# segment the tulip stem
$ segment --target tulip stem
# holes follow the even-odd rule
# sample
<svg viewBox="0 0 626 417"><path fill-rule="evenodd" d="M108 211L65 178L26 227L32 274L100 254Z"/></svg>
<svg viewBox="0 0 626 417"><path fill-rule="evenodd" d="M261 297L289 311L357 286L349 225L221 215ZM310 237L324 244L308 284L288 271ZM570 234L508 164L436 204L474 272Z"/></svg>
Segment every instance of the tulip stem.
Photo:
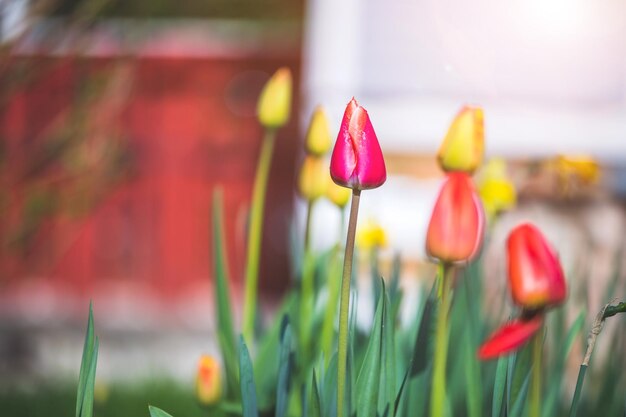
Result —
<svg viewBox="0 0 626 417"><path fill-rule="evenodd" d="M451 291L454 272L453 268L450 264L442 263L439 269L439 294L440 298L439 311L437 316L435 342L434 358L430 407L430 416L446 416L446 364L449 338L448 319L451 302Z"/></svg>
<svg viewBox="0 0 626 417"><path fill-rule="evenodd" d="M344 401L346 382L347 354L348 350L348 328L350 292L350 283L352 274L353 256L355 236L360 196L360 190L353 190L349 220L347 234L340 294L340 309L339 324L338 347L338 363L337 408L337 417L344 417Z"/></svg>
<svg viewBox="0 0 626 417"><path fill-rule="evenodd" d="M532 353L533 364L532 367L532 381L529 416L532 417L541 417L541 392L542 362L543 338L543 332L541 327L533 338Z"/></svg>
<svg viewBox="0 0 626 417"><path fill-rule="evenodd" d="M253 192L250 213L250 218L247 247L247 257L245 277L245 293L244 298L242 332L248 346L253 346L254 340L254 331L257 302L257 295L261 240L265 199L276 133L274 129L266 129L260 153L253 188Z"/></svg>
<svg viewBox="0 0 626 417"><path fill-rule="evenodd" d="M311 237L311 224L312 218L313 202L312 200L307 202L307 207L306 220L305 224L304 245L304 251L305 253L309 250Z"/></svg>
<svg viewBox="0 0 626 417"><path fill-rule="evenodd" d="M597 315L591 330L588 335L588 346L582 363L580 367L574 394L570 409L569 417L576 417L585 376L597 338L602 330L605 320L619 313L626 313L626 302L621 302L615 305L611 303L605 305L601 311Z"/></svg>

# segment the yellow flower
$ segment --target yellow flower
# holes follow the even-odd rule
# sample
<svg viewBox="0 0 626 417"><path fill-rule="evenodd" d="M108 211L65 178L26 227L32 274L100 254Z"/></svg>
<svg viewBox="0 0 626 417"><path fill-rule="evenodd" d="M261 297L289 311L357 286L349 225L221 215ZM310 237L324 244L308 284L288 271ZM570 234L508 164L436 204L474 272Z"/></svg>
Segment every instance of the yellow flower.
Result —
<svg viewBox="0 0 626 417"><path fill-rule="evenodd" d="M207 355L202 355L198 363L196 381L196 394L199 402L204 405L212 405L219 401L221 394L221 381L220 366L218 362L214 357Z"/></svg>
<svg viewBox="0 0 626 417"><path fill-rule="evenodd" d="M508 176L506 162L500 158L495 158L488 161L482 170L478 180L478 189L486 214L490 219L503 211L513 208L517 200L517 196L515 186Z"/></svg>
<svg viewBox="0 0 626 417"><path fill-rule="evenodd" d="M94 387L94 402L99 404L103 404L107 402L110 396L110 390L108 385L104 382L100 380L96 380Z"/></svg>
<svg viewBox="0 0 626 417"><path fill-rule="evenodd" d="M292 78L290 70L284 67L277 70L265 85L261 93L257 106L257 112L259 121L264 127L275 129L284 125L289 119L291 107L292 87Z"/></svg>
<svg viewBox="0 0 626 417"><path fill-rule="evenodd" d="M372 219L367 219L357 230L356 239L358 247L364 250L369 250L375 248L383 248L387 246L388 242L386 233L382 226L379 223Z"/></svg>
<svg viewBox="0 0 626 417"><path fill-rule="evenodd" d="M441 168L445 171L463 171L471 174L479 167L482 161L484 150L484 123L483 110L478 107L464 106L457 115L453 121L439 149L437 157Z"/></svg>
<svg viewBox="0 0 626 417"><path fill-rule="evenodd" d="M327 180L327 187L326 185L325 195L327 199L340 208L343 209L347 204L350 200L352 195L352 189L344 187L338 185L334 182L329 173Z"/></svg>
<svg viewBox="0 0 626 417"><path fill-rule="evenodd" d="M332 145L332 140L327 116L322 106L318 106L313 113L308 129L305 142L305 148L308 153L317 156L322 156L327 153Z"/></svg>
<svg viewBox="0 0 626 417"><path fill-rule="evenodd" d="M571 156L560 155L555 158L554 163L555 168L560 178L565 181L569 178L573 178L578 180L584 184L594 184L599 180L600 174L600 169L599 165L592 157L584 155Z"/></svg>
<svg viewBox="0 0 626 417"><path fill-rule="evenodd" d="M298 179L298 191L301 196L308 201L314 201L324 195L330 176L327 165L323 159L310 155L306 155L301 167Z"/></svg>

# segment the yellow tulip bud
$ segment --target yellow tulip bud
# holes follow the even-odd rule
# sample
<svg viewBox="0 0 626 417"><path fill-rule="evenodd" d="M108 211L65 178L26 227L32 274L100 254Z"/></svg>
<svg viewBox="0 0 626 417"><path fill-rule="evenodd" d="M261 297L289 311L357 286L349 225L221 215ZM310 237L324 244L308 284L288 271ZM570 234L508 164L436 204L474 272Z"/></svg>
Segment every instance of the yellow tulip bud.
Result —
<svg viewBox="0 0 626 417"><path fill-rule="evenodd" d="M212 405L219 401L221 394L221 379L219 362L213 357L208 355L202 355L198 363L196 382L196 394L199 402L204 405Z"/></svg>
<svg viewBox="0 0 626 417"><path fill-rule="evenodd" d="M327 153L332 145L332 141L328 119L324 110L321 106L318 106L313 113L308 129L305 142L305 148L308 153L317 156L322 156Z"/></svg>
<svg viewBox="0 0 626 417"><path fill-rule="evenodd" d="M503 159L494 158L489 161L482 170L478 179L478 190L483 203L484 208L488 218L492 218L503 211L511 209L515 206L517 197L515 186L508 176L506 167L506 163Z"/></svg>
<svg viewBox="0 0 626 417"><path fill-rule="evenodd" d="M309 155L308 154L303 161L298 179L298 191L301 196L308 201L313 201L324 195L330 176L327 165L323 159Z"/></svg>
<svg viewBox="0 0 626 417"><path fill-rule="evenodd" d="M350 200L352 193L352 189L340 186L335 183L328 174L328 181L326 189L326 198L334 204L340 208L344 208Z"/></svg>
<svg viewBox="0 0 626 417"><path fill-rule="evenodd" d="M461 171L471 174L479 167L482 161L484 150L484 120L482 108L476 107L464 106L456 116L451 125L438 152L438 161L442 169L447 172L452 171Z"/></svg>
<svg viewBox="0 0 626 417"><path fill-rule="evenodd" d="M385 231L380 224L372 219L368 219L358 228L356 238L357 246L364 250L369 250L373 248L383 248L387 246L387 236Z"/></svg>
<svg viewBox="0 0 626 417"><path fill-rule="evenodd" d="M273 129L278 128L286 124L290 116L292 92L292 75L288 68L284 67L277 70L265 85L261 93L257 106L257 113L259 121L264 127Z"/></svg>

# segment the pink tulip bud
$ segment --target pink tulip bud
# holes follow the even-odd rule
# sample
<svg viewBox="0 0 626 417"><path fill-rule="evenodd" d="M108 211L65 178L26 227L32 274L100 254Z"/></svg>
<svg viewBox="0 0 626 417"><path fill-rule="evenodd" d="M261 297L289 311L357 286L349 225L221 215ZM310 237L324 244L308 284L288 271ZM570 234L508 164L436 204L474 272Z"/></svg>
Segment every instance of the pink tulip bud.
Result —
<svg viewBox="0 0 626 417"><path fill-rule="evenodd" d="M354 97L347 106L343 118L338 136L332 154L330 168L330 174L335 183L342 186L358 190L377 188L386 181L386 170L383 155L367 111L356 102Z"/></svg>
<svg viewBox="0 0 626 417"><path fill-rule="evenodd" d="M432 213L427 233L426 244L426 250L429 256L444 262L458 262L471 260L477 253L482 243L485 219L482 206L470 176L462 172L452 172L447 174L447 178L441 189Z"/></svg>
<svg viewBox="0 0 626 417"><path fill-rule="evenodd" d="M535 309L557 305L564 301L567 292L565 278L557 255L552 247L548 243L539 229L529 223L525 223L516 227L510 234L507 242L508 254L509 283L513 299L515 303L527 309Z"/></svg>

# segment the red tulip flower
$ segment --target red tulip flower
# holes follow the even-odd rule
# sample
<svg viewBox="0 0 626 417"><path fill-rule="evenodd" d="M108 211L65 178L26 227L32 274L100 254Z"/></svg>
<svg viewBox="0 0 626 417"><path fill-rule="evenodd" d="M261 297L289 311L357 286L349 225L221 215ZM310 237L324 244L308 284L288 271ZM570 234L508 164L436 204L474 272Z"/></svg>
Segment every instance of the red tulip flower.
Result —
<svg viewBox="0 0 626 417"><path fill-rule="evenodd" d="M474 185L469 175L463 172L451 172L444 183L439 194L432 213L427 233L426 244L426 250L429 256L448 263L466 261L471 260L477 253L482 243L484 226L484 213L480 199L476 192Z"/></svg>
<svg viewBox="0 0 626 417"><path fill-rule="evenodd" d="M537 309L545 307L558 305L565 300L567 291L563 271L557 255L552 247L548 244L543 235L536 227L528 223L517 226L510 234L507 242L508 250L508 267L510 288L514 302L525 309Z"/></svg>
<svg viewBox="0 0 626 417"><path fill-rule="evenodd" d="M386 181L386 170L382 152L368 114L366 110L353 98L347 106L343 117L339 133L332 153L330 165L330 174L336 184L356 190L370 189L380 187Z"/></svg>
<svg viewBox="0 0 626 417"><path fill-rule="evenodd" d="M553 307L563 302L567 294L566 281L557 255L553 248L548 244L543 235L536 227L528 223L516 227L510 234L507 242L509 282L513 301L523 309L520 317L503 326L492 335L480 348L478 354L481 359L490 359L514 351L527 342L542 326L546 308Z"/></svg>

